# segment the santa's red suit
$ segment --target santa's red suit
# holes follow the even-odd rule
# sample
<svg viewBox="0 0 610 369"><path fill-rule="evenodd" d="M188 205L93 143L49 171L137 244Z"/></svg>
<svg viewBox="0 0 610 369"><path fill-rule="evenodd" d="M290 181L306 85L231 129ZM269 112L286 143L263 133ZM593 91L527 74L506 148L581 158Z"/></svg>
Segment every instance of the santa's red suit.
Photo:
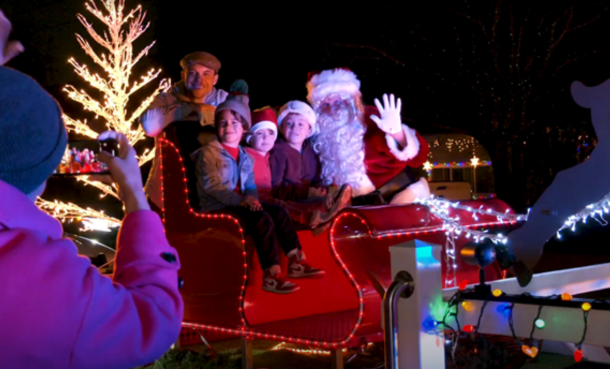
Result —
<svg viewBox="0 0 610 369"><path fill-rule="evenodd" d="M362 188L359 194L366 194L378 189L387 183L408 167L419 167L425 163L429 154L429 147L427 141L423 138L414 130L404 125L401 127L407 139L407 146L404 148L399 148L397 142L388 134L380 130L376 123L369 117L372 115L380 116L377 107L365 106L364 122L366 125L366 132L364 136L364 147L365 153L364 162L366 169L367 178L363 180ZM426 188L422 194L421 189L417 188L417 182L408 187L417 195L423 196L430 195ZM396 197L401 195L397 194L392 202L400 202Z"/></svg>

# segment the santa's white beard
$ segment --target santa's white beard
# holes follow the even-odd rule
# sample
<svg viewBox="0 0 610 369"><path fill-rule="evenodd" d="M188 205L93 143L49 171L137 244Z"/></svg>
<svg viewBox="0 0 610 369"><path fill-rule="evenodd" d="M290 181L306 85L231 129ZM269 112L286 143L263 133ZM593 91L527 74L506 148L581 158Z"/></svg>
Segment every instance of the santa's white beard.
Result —
<svg viewBox="0 0 610 369"><path fill-rule="evenodd" d="M361 114L353 114L350 107L346 107L331 113L319 113L317 122L319 133L314 140L314 149L319 154L322 167L322 178L327 185L334 184L340 186L344 184L352 185L354 196L365 194L373 190L367 175L364 163L364 146L363 139L366 129L361 120Z"/></svg>

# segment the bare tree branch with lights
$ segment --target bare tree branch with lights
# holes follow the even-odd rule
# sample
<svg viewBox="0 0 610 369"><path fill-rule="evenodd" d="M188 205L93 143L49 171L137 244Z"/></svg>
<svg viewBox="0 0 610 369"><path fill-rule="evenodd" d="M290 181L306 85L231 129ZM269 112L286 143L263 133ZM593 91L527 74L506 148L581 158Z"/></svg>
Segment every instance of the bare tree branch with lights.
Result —
<svg viewBox="0 0 610 369"><path fill-rule="evenodd" d="M144 48L134 57L133 44L149 27L151 23L145 23L146 13L140 5L125 14L125 0L101 0L103 8L99 9L95 0L88 0L85 4L87 10L108 28L102 33L97 32L89 21L79 13L77 17L92 39L103 48L103 52L97 52L85 38L78 34L76 36L78 42L87 55L103 70L104 76L90 71L87 66L70 57L69 61L77 74L92 87L103 94L103 101L98 101L85 91L69 85L64 88L69 98L81 104L84 109L105 120L107 129L124 133L132 146L145 139L145 134L141 126L136 121L159 93L167 91L171 85L169 80L163 79L153 93L142 101L132 112L128 112L127 105L133 94L157 78L162 71L153 69L134 82L130 82L132 69L150 50L154 46L154 42ZM63 222L77 220L82 222L85 226L82 230L108 230L120 224L120 220L108 216L103 213L89 208L84 209L74 205L55 201L51 202L39 198L37 203L42 209ZM90 138L96 139L100 133L91 129L87 121L74 119L64 114L64 118L68 131ZM108 196L118 198L117 188L79 176L77 179L87 185L93 186L101 191L101 198ZM154 148L145 151L139 158L140 166L154 158Z"/></svg>

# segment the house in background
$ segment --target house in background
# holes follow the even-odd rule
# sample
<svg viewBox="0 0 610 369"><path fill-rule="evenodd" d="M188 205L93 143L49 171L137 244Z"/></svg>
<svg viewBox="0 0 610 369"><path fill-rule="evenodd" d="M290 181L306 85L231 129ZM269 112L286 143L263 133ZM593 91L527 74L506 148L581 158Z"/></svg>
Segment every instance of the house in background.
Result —
<svg viewBox="0 0 610 369"><path fill-rule="evenodd" d="M419 176L427 176L432 194L437 197L441 197L455 201L490 198L495 196L494 189L493 169L490 156L474 137L463 134L448 133L450 134L426 134L422 135L430 145L430 152L428 160L420 170Z"/></svg>

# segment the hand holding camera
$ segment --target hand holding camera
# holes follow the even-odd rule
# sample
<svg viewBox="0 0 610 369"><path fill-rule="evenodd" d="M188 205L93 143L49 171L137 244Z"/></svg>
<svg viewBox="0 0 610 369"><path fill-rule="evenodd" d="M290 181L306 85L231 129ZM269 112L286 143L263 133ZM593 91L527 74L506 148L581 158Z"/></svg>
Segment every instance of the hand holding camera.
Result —
<svg viewBox="0 0 610 369"><path fill-rule="evenodd" d="M103 150L99 155L99 159L108 166L110 175L93 175L89 179L107 183L116 183L119 190L119 198L124 202L126 214L130 213L137 210L151 210L143 190L142 179L139 164L135 150L130 144L126 136L117 132L111 131L106 131L98 136L99 141L113 139L118 142L118 155L114 156Z"/></svg>

